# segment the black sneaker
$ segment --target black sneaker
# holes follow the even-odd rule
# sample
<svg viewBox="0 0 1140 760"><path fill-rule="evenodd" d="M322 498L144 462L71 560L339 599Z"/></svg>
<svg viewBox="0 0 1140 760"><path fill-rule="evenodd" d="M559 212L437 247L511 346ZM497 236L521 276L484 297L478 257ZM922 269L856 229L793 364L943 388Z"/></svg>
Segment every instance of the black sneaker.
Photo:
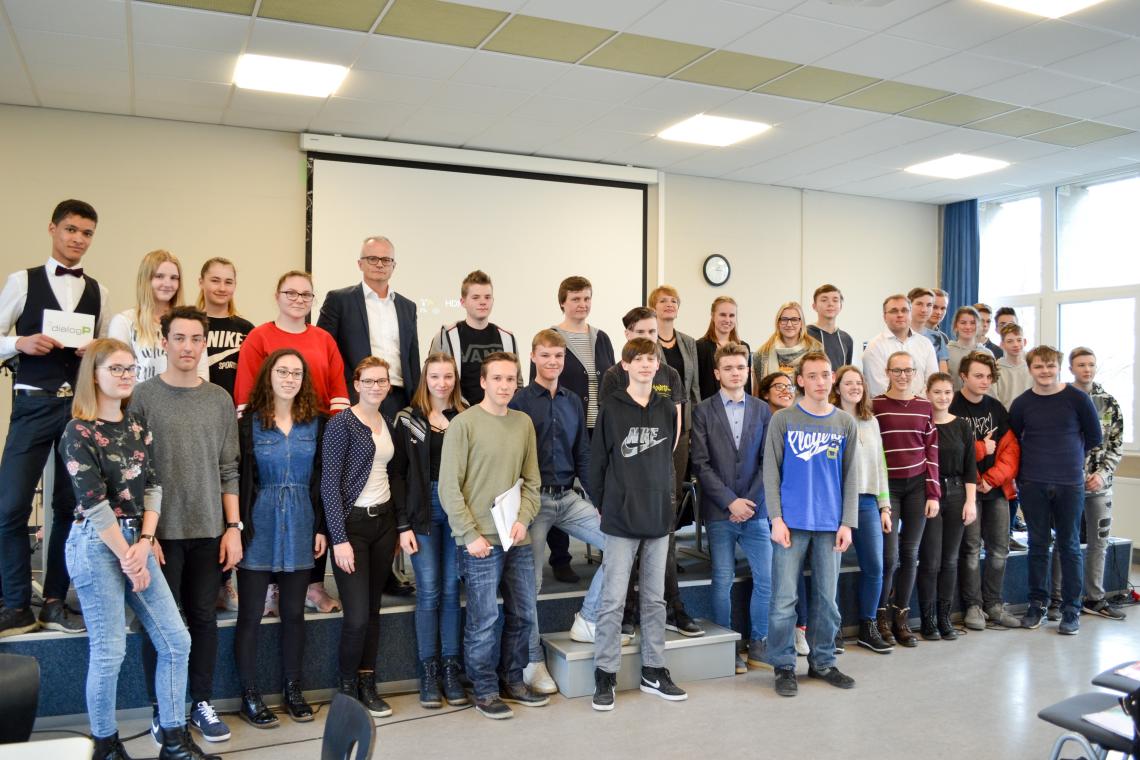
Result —
<svg viewBox="0 0 1140 760"><path fill-rule="evenodd" d="M422 661L419 695L420 706L429 709L438 709L442 707L443 699L440 686L441 672L440 660L434 658L429 658Z"/></svg>
<svg viewBox="0 0 1140 760"><path fill-rule="evenodd" d="M562 583L572 584L577 583L581 580L580 576L574 571L569 563L557 565L551 567L555 579Z"/></svg>
<svg viewBox="0 0 1140 760"><path fill-rule="evenodd" d="M616 674L607 672L596 668L594 673L595 681L595 690L592 701L592 708L598 711L612 711L615 706Z"/></svg>
<svg viewBox="0 0 1140 760"><path fill-rule="evenodd" d="M1039 628L1045 616L1045 611L1039 604L1031 603L1026 612L1022 617L1020 621L1021 627L1027 629L1035 629Z"/></svg>
<svg viewBox="0 0 1140 760"><path fill-rule="evenodd" d="M845 642L841 631L837 630L834 643L834 649L837 655L845 652Z"/></svg>
<svg viewBox="0 0 1140 760"><path fill-rule="evenodd" d="M517 704L528 707L540 707L549 704L549 696L536 693L523 682L509 684L504 681L499 681L500 698L502 702Z"/></svg>
<svg viewBox="0 0 1140 760"><path fill-rule="evenodd" d="M476 698L475 703L475 709L485 717L494 720L503 720L513 718L514 714L510 707L501 700L497 695L485 698Z"/></svg>
<svg viewBox="0 0 1140 760"><path fill-rule="evenodd" d="M778 695L786 697L793 697L797 695L798 691L798 683L794 668L786 667L776 669L775 676L775 690Z"/></svg>
<svg viewBox="0 0 1140 760"><path fill-rule="evenodd" d="M462 666L458 657L451 656L443 658L442 679L443 695L449 705L454 706L465 705L469 702L462 680Z"/></svg>
<svg viewBox="0 0 1140 760"><path fill-rule="evenodd" d="M1056 622L1062 620L1061 603L1055 600L1049 603L1046 613L1046 619L1051 622Z"/></svg>
<svg viewBox="0 0 1140 760"><path fill-rule="evenodd" d="M4 607L0 612L0 638L18 635L32 632L38 629L39 624L35 616L30 608L17 609Z"/></svg>
<svg viewBox="0 0 1140 760"><path fill-rule="evenodd" d="M1085 600L1082 606L1082 612L1098 615L1107 619L1117 621L1122 621L1126 619L1126 616L1119 608L1111 605L1105 598L1097 601Z"/></svg>
<svg viewBox="0 0 1140 760"><path fill-rule="evenodd" d="M1027 551L1028 548L1027 545L1021 542L1012 536L1011 536L1009 540L1009 551Z"/></svg>
<svg viewBox="0 0 1140 760"><path fill-rule="evenodd" d="M383 718L391 716L393 712L391 706L376 692L375 675L374 671L358 671L358 693L357 697L373 717Z"/></svg>
<svg viewBox="0 0 1140 760"><path fill-rule="evenodd" d="M862 620L860 623L860 632L857 640L857 644L879 654L889 654L893 651L894 647L888 644L883 640L875 620Z"/></svg>
<svg viewBox="0 0 1140 760"><path fill-rule="evenodd" d="M87 630L81 617L70 615L62 600L54 600L44 604L38 617L38 621L41 628L66 633L81 633Z"/></svg>
<svg viewBox="0 0 1140 760"><path fill-rule="evenodd" d="M1080 624L1079 619L1079 613L1075 611L1066 610L1063 614L1061 622L1058 628L1058 633L1065 635L1076 635L1079 631Z"/></svg>
<svg viewBox="0 0 1140 760"><path fill-rule="evenodd" d="M632 639L635 635L636 631L636 625L632 622L627 622L623 621L621 625L621 636L624 637L628 636Z"/></svg>
<svg viewBox="0 0 1140 760"><path fill-rule="evenodd" d="M816 670L809 662L808 677L825 681L827 683L838 688L845 689L850 689L854 687L855 683L854 679L842 673L835 666L831 667L824 671Z"/></svg>
<svg viewBox="0 0 1140 760"><path fill-rule="evenodd" d="M643 667L641 672L640 691L647 693L654 694L670 701L680 701L687 700L688 696L687 692L675 685L671 678L667 668Z"/></svg>
<svg viewBox="0 0 1140 760"><path fill-rule="evenodd" d="M667 616L665 629L679 633L684 636L693 638L704 636L705 632L687 613L684 609L677 609Z"/></svg>

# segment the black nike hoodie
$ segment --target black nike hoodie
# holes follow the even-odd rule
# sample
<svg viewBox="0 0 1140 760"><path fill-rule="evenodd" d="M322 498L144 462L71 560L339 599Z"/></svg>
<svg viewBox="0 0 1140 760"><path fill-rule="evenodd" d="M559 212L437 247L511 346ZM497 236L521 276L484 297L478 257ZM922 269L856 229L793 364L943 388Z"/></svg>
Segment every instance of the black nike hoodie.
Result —
<svg viewBox="0 0 1140 760"><path fill-rule="evenodd" d="M608 396L602 403L592 438L590 469L591 496L601 515L601 530L608 535L632 539L658 538L668 535L673 526L674 494L673 448L676 435L676 408L672 402L653 392L647 406L643 407L631 398L627 389L621 389Z"/></svg>

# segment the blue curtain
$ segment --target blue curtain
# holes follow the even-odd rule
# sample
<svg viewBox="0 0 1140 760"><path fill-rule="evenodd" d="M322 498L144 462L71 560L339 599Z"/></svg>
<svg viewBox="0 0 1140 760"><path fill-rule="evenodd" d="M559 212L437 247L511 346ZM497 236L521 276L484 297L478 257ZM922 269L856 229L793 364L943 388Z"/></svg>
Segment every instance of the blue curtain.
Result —
<svg viewBox="0 0 1140 760"><path fill-rule="evenodd" d="M943 246L941 276L941 288L949 292L950 296L947 312L942 324L943 331L950 334L948 326L956 309L963 305L972 305L978 301L980 258L980 237L978 213L978 201L974 199L943 206Z"/></svg>

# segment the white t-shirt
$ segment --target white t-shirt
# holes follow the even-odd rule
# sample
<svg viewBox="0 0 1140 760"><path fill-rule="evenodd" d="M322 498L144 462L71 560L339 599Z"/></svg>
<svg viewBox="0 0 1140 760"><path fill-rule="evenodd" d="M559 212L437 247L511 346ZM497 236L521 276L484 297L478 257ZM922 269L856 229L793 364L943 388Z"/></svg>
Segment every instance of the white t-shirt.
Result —
<svg viewBox="0 0 1140 760"><path fill-rule="evenodd" d="M387 502L391 496L387 473L387 464L394 456L394 444L386 424L380 433L372 432L372 436L375 447L375 453L370 474L362 491L356 500L354 506L361 507L373 506Z"/></svg>

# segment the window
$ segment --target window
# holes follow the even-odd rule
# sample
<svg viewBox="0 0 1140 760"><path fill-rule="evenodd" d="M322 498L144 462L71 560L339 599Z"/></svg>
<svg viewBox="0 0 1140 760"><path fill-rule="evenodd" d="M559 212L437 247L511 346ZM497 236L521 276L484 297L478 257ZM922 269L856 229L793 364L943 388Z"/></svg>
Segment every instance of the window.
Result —
<svg viewBox="0 0 1140 760"><path fill-rule="evenodd" d="M981 239L980 279L983 286L980 292L983 301L990 303L993 295L1009 296L1038 293L1041 289L1042 258L1041 253L1042 205L1040 195L1014 199L979 203L979 220Z"/></svg>
<svg viewBox="0 0 1140 760"><path fill-rule="evenodd" d="M1097 288L1107 284L1124 285L1140 283L1140 218L1137 213L1140 208L1140 175L1091 183L1077 183L1057 187L1058 236L1056 273L1058 290Z"/></svg>
<svg viewBox="0 0 1140 760"><path fill-rule="evenodd" d="M1068 354L1074 347L1081 346L1092 348L1096 355L1097 365L1096 381L1115 397L1120 406L1125 423L1124 434L1126 443L1133 442L1135 323L1135 298L1121 298L1061 304L1059 314L1060 349L1065 355L1065 368L1062 374L1064 381L1072 381L1072 376L1068 369Z"/></svg>

